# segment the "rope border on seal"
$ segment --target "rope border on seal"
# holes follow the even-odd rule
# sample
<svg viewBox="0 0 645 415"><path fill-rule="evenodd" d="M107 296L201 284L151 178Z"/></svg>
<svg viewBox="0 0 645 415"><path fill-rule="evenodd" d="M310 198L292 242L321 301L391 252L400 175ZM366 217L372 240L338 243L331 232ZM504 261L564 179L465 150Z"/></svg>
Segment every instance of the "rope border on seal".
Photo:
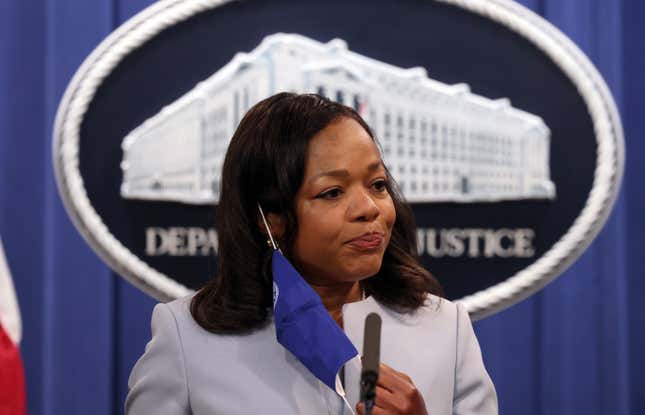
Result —
<svg viewBox="0 0 645 415"><path fill-rule="evenodd" d="M585 103L593 121L597 144L597 159L592 188L583 208L573 224L557 242L535 262L503 282L459 300L466 307L473 319L480 319L518 302L534 293L546 285L572 264L599 232L606 221L620 189L624 167L624 147L622 127L615 102L606 84L594 66L579 48L553 25L530 10L509 0L437 0L443 2L453 4L497 22L532 42L556 64L574 84Z"/></svg>
<svg viewBox="0 0 645 415"><path fill-rule="evenodd" d="M490 19L527 39L550 58L567 76L577 88L592 118L597 142L597 159L592 188L585 205L573 224L557 242L535 262L508 279L484 290L457 300L465 306L474 320L488 316L522 300L546 285L569 266L591 242L606 221L619 191L624 165L624 148L622 128L616 105L606 84L594 66L578 47L554 26L530 10L510 0L433 0L455 6ZM66 210L84 238L97 254L117 272L143 291L162 301L167 301L192 293L190 289L154 269L133 254L112 235L90 203L79 169L80 127L84 116L100 84L126 56L165 29L200 13L228 3L233 0L161 0L136 15L114 31L89 55L74 75L64 94L55 118L53 149L54 166L57 185Z"/></svg>

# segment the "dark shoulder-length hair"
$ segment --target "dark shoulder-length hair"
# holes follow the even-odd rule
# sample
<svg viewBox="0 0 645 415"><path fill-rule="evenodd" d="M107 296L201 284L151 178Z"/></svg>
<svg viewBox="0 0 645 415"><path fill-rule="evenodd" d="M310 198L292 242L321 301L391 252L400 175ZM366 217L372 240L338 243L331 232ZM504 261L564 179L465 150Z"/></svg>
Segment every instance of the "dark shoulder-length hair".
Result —
<svg viewBox="0 0 645 415"><path fill-rule="evenodd" d="M216 212L216 227L219 247L217 275L195 294L191 304L191 314L201 327L215 333L239 333L260 327L266 322L272 308L271 248L260 224L258 202L266 213L272 212L282 216L286 224L280 248L288 259L299 227L295 212L295 198L304 176L308 145L312 137L338 118L347 117L357 121L374 140L372 131L358 113L351 108L317 95L307 94L279 93L260 102L251 108L241 121L229 145L223 165L219 203ZM442 290L437 280L419 264L416 245L416 229L411 210L403 200L391 175L387 172L389 190L397 215L389 244L385 252L381 268L377 274L361 282L362 288L379 302L401 312L411 312L423 305L428 292L442 296Z"/></svg>

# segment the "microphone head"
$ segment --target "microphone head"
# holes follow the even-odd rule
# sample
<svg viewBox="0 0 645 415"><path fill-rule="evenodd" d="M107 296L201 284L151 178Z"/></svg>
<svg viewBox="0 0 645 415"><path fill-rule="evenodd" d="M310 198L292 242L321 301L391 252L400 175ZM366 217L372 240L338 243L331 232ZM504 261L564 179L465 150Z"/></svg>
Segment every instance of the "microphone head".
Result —
<svg viewBox="0 0 645 415"><path fill-rule="evenodd" d="M362 368L362 372L373 372L377 377L379 371L380 355L381 317L376 313L370 313L366 318L365 322L363 351Z"/></svg>

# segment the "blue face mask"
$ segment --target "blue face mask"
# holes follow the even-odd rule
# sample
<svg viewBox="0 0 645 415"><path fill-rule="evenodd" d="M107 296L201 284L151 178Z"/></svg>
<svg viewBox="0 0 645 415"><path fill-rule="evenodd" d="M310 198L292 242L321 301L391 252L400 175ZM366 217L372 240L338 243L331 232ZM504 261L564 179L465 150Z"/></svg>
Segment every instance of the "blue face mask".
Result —
<svg viewBox="0 0 645 415"><path fill-rule="evenodd" d="M342 366L358 354L357 350L325 308L318 294L315 292L276 246L262 208L258 205L260 212L274 249L272 259L274 322L278 342L296 357L311 373L334 391L339 392L338 388L337 376Z"/></svg>
<svg viewBox="0 0 645 415"><path fill-rule="evenodd" d="M343 365L358 354L357 350L325 308L319 296L308 284L279 250L275 250L272 256L274 320L278 342L295 356L310 372L333 390L337 391L336 378L338 373Z"/></svg>

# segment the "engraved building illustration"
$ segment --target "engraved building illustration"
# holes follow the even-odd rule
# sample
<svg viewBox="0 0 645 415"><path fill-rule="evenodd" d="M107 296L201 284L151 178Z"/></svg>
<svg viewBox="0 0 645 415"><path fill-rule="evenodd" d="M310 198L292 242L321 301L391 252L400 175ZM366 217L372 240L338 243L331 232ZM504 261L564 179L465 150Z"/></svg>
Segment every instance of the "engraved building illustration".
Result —
<svg viewBox="0 0 645 415"><path fill-rule="evenodd" d="M355 108L373 129L382 149L385 162L409 202L471 202L555 198L555 187L550 178L549 163L550 131L540 117L513 107L507 99L493 100L471 93L467 84L447 85L429 78L424 68L403 69L350 51L343 40L335 39L325 44L297 34L275 34L266 37L251 53L238 53L230 62L176 101L143 123L124 138L121 195L126 198L175 201L193 204L216 203L219 197L220 173L227 145L243 114L258 101L280 91L315 92Z"/></svg>

